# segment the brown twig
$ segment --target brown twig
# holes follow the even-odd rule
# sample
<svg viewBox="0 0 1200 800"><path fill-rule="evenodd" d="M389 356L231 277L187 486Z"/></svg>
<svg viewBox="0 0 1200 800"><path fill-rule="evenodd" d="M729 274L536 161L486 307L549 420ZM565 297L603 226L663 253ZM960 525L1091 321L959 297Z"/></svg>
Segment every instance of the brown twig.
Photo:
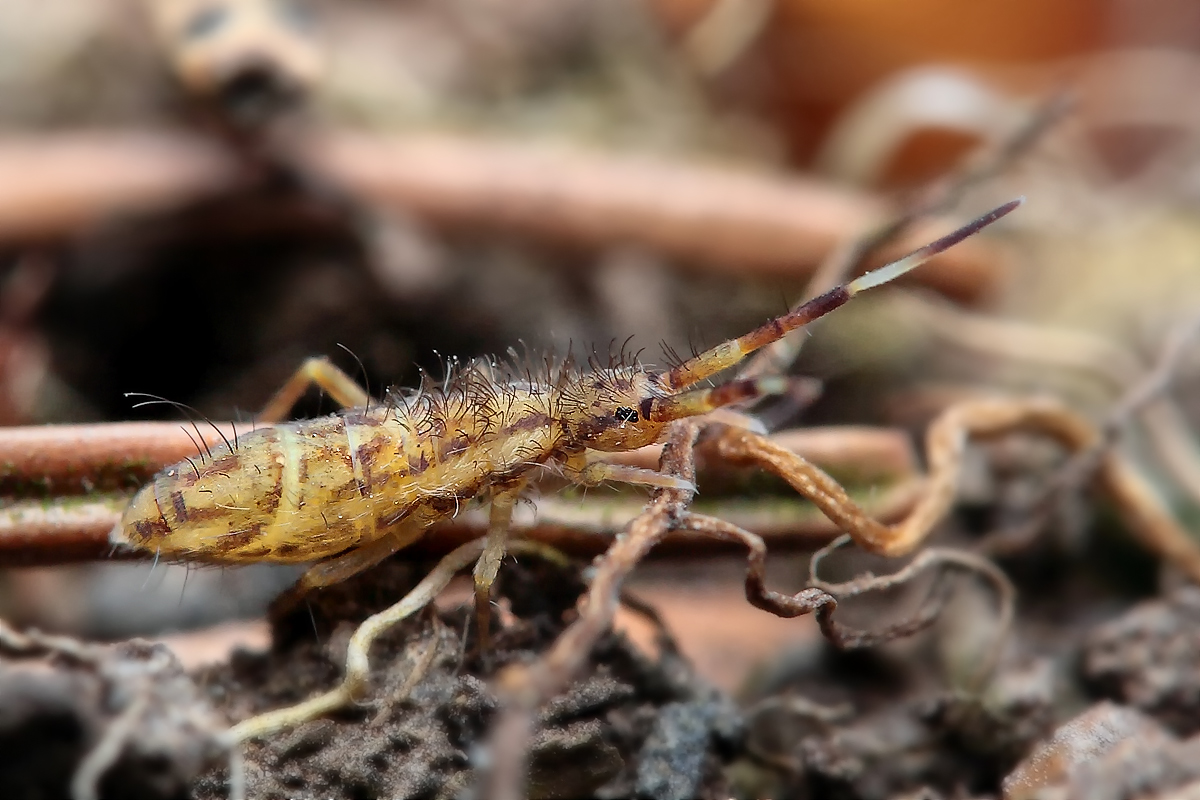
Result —
<svg viewBox="0 0 1200 800"><path fill-rule="evenodd" d="M965 401L946 410L930 425L925 438L929 472L926 494L906 519L894 525L885 525L869 516L851 500L842 487L820 469L752 432L729 428L719 437L720 453L732 461L758 465L783 477L800 494L810 499L862 548L886 556L900 556L914 551L953 506L967 440L1024 431L1050 437L1074 452L1086 451L1103 441L1101 432L1088 420L1051 399L1012 399ZM1095 482L1109 497L1127 528L1145 547L1181 568L1189 577L1200 581L1200 547L1175 519L1145 479L1117 454L1106 451L1101 459Z"/></svg>
<svg viewBox="0 0 1200 800"><path fill-rule="evenodd" d="M497 681L502 708L488 740L491 763L485 777L485 796L493 800L519 800L523 795L525 764L536 710L565 687L579 672L590 657L594 644L609 627L619 603L620 590L627 575L682 517L693 495L692 491L684 489L659 489L653 496L645 512L635 519L598 562L578 619L565 630L546 653L532 665L507 667ZM698 427L692 421L679 421L671 426L662 456L661 471L694 482L694 462L692 448L698 434Z"/></svg>
<svg viewBox="0 0 1200 800"><path fill-rule="evenodd" d="M16 427L0 428L0 497L38 497L136 489L165 466L183 461L185 457L199 458L203 449L227 439L232 442L238 432L231 423L197 424L174 422L125 422L115 423ZM251 427L247 424L240 427L242 434Z"/></svg>
<svg viewBox="0 0 1200 800"><path fill-rule="evenodd" d="M128 499L127 494L93 498L60 498L50 502L35 500L14 502L0 507L0 566L36 566L113 559L146 559L147 553L127 550L113 551L108 538ZM584 501L553 495L539 497L535 508L520 507L514 525L514 535L537 541L579 557L599 556L646 503L632 494L608 499L593 491ZM790 497L748 500L707 498L705 508L759 533L774 548L807 549L826 542L839 532L834 523L801 499ZM465 509L457 518L439 525L428 535L405 551L417 558L438 558L460 544L485 535L487 519L480 509ZM923 493L921 480L909 479L863 494L862 502L867 513L887 523L906 517ZM686 531L673 531L656 552L677 557L707 557L722 548L718 541L690 536Z"/></svg>
<svg viewBox="0 0 1200 800"><path fill-rule="evenodd" d="M797 177L781 177L693 164L679 164L443 135L375 137L336 133L297 142L287 156L368 203L401 209L436 225L500 230L580 246L609 246L614 242L639 243L688 264L768 278L804 278L831 249L881 213L876 201L868 196ZM165 131L0 138L0 239L12 241L69 236L112 216L159 212L237 188L246 177L235 155L204 139ZM913 279L948 295L970 301L998 285L1005 267L1000 252L978 238L934 258ZM896 244L894 256L914 249L947 226L935 221Z"/></svg>
<svg viewBox="0 0 1200 800"><path fill-rule="evenodd" d="M199 440L211 445L221 440L217 430L232 441L235 433L231 423L193 426L176 423L115 423L92 425L70 425L0 428L0 519L0 565L53 564L118 557L145 557L144 553L114 553L107 539L131 493L166 465L197 456ZM861 485L883 486L866 500L872 514L891 521L906 514L918 494L916 458L906 436L899 430L864 428L814 428L781 432L771 438ZM596 556L644 504L635 497L607 497L593 493L586 504L549 494L540 500L536 516L522 509L516 524L520 534L580 555ZM775 503L741 507L736 502L720 512L768 537L773 546L827 541L837 530L822 516L789 497ZM468 511L414 549L423 557L439 556L483 534L487 520ZM627 455L632 464L655 467L662 447L653 446ZM704 446L700 456L711 468L714 483L720 480L718 459ZM696 550L687 536L675 536L679 550Z"/></svg>

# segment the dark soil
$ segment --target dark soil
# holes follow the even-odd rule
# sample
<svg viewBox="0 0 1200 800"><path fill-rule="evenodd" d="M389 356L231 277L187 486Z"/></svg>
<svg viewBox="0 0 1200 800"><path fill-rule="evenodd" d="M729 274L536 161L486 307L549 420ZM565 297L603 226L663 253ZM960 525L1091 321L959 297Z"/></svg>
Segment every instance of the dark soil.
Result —
<svg viewBox="0 0 1200 800"><path fill-rule="evenodd" d="M971 797L1153 797L1200 780L1197 712L1200 708L1200 589L1187 586L1141 601L1105 582L1103 545L1067 561L1043 549L1006 564L1025 598L1000 670L982 695L960 687L955 666L974 657L963 641L987 641L989 596L966 580L958 582L949 608L933 632L873 650L840 653L819 640L774 662L737 701L699 680L663 631L659 656L651 657L617 633L603 637L583 678L541 712L531 754L530 797L679 798L751 797L852 799ZM226 798L229 784L228 762L217 738L222 717L232 722L303 700L338 683L348 640L358 622L404 595L429 567L394 560L342 585L326 589L274 622L274 647L268 654L243 653L188 678L164 648L145 645L83 646L86 656L55 651L13 652L0 665L0 797L61 798L84 761L115 735L124 737L98 785L104 798ZM534 659L575 616L575 602L585 587L575 571L526 558L507 561L499 580L491 657L485 665L469 624L473 608L427 609L383 636L372 650L373 685L360 705L242 748L248 798L472 798L475 772L487 756L481 749L497 708L488 680L502 665ZM847 621L882 620L904 605L893 599L838 610ZM114 733L131 712L141 716L129 733ZM418 682L408 681L420 664L428 670Z"/></svg>
<svg viewBox="0 0 1200 800"><path fill-rule="evenodd" d="M369 698L356 708L246 748L248 795L255 798L429 798L458 796L469 790L480 744L497 707L487 681L492 669L541 653L574 615L574 604L584 587L573 574L523 559L520 565L509 560L498 585L506 623L495 627L489 670L484 670L473 633L464 634L464 624L474 613L465 607L446 613L429 611L398 626L373 647L372 664L377 678ZM531 756L530 796L547 798L636 796L674 798L729 796L721 766L739 746L741 719L730 700L706 685L668 647L661 659L651 660L618 634L602 639L586 677L542 712ZM420 570L397 560L348 583L319 592L310 604L275 622L275 648L266 655L239 655L230 664L196 676L214 704L233 719L294 703L337 684L348 638L361 618L388 605L414 585ZM427 675L401 700L395 696L431 647L437 648ZM201 781L196 793L201 799L225 797L226 776L218 770Z"/></svg>
<svg viewBox="0 0 1200 800"><path fill-rule="evenodd" d="M651 657L617 633L603 637L583 678L541 712L531 754L530 797L725 798L742 797L862 799L904 798L1171 797L1166 791L1200 782L1200 722L1200 589L1188 586L1139 599L1138 582L1112 582L1110 546L1099 536L1089 549L1065 556L1047 545L1005 562L1022 596L1017 624L995 677L982 694L968 690L960 677L992 637L993 598L969 579L954 583L952 599L934 631L872 650L840 653L817 638L800 651L782 655L736 700L703 683L663 633L659 655ZM339 682L348 640L360 620L403 597L429 567L395 560L330 589L274 620L274 649L264 654L239 653L230 662L187 677L164 649L135 643L83 647L84 654L14 651L0 663L0 798L58 798L102 742L123 737L99 783L104 798L226 798L230 773L217 736L223 724L307 699ZM499 667L536 658L576 615L575 602L585 587L577 572L530 558L509 559L501 569L490 659L480 658L471 606L425 610L382 637L372 651L372 687L360 705L244 747L247 797L270 800L473 797L475 770L487 761L482 745L498 708L489 681ZM882 624L907 604L895 596L838 609L848 624ZM139 724L120 735L121 721L135 712ZM879 568L852 555L846 569ZM421 665L427 670L419 681L408 680Z"/></svg>

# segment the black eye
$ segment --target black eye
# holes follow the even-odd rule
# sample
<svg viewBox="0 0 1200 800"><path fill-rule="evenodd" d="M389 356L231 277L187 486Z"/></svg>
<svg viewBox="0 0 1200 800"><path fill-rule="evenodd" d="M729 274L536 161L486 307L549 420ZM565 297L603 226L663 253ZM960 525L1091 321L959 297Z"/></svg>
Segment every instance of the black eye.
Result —
<svg viewBox="0 0 1200 800"><path fill-rule="evenodd" d="M618 407L615 412L615 417L618 421L625 422L638 422L638 414L636 410L628 407Z"/></svg>

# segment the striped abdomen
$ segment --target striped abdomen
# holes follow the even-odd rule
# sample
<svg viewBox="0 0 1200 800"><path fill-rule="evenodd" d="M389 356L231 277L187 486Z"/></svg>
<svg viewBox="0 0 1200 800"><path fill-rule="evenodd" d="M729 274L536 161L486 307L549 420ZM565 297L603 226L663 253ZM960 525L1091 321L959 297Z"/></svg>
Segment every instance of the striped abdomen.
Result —
<svg viewBox="0 0 1200 800"><path fill-rule="evenodd" d="M395 462L405 432L385 423L373 411L369 414L340 415L267 427L239 436L235 447L214 446L211 455L167 467L136 495L124 515L119 536L131 545L161 552L164 556L224 562L267 560L294 562L321 559L376 538L376 500L386 493L388 504L411 505L417 493L401 479L397 492L385 486L389 477L400 477Z"/></svg>
<svg viewBox="0 0 1200 800"><path fill-rule="evenodd" d="M460 505L481 493L494 479L511 480L514 463L523 471L535 460L546 436L541 424L518 430L475 430L462 419L420 437L398 421L391 410L373 408L367 413L358 410L323 418L270 426L239 436L234 448L214 446L211 454L164 469L134 497L115 536L116 540L172 558L230 563L257 561L299 562L319 560L369 542L400 523L424 527L452 514Z"/></svg>

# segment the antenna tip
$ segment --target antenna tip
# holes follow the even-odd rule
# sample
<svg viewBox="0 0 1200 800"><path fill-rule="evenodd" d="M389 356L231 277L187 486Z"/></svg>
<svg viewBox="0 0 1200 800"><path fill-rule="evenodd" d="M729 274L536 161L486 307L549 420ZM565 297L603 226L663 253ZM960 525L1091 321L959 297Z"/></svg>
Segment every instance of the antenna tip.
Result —
<svg viewBox="0 0 1200 800"><path fill-rule="evenodd" d="M1026 197L1023 195L1012 200L997 207L976 221L975 226L968 226L973 228L972 232L988 225L1007 215L1021 206L1025 203Z"/></svg>
<svg viewBox="0 0 1200 800"><path fill-rule="evenodd" d="M996 207L981 217L972 224L967 227L971 228L973 232L992 223L1014 211L1025 203L1026 197L1023 195Z"/></svg>

